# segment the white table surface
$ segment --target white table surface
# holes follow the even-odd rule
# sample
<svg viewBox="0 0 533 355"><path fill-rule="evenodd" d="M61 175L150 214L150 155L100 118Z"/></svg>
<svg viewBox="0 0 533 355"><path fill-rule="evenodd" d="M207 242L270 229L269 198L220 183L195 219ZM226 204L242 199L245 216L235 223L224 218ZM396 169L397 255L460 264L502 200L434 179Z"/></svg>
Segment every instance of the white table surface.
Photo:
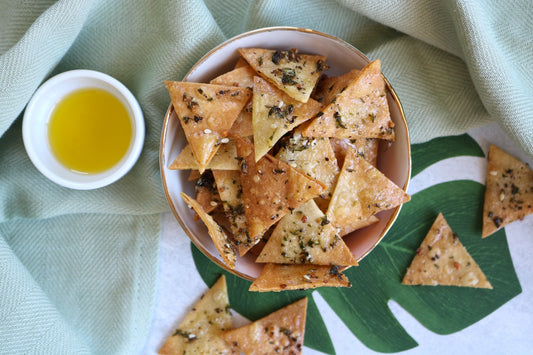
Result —
<svg viewBox="0 0 533 355"><path fill-rule="evenodd" d="M533 214L520 221L505 227L511 256L522 290L520 294L483 319L459 332L448 335L438 335L423 327L420 323L393 301L389 301L389 307L403 327L420 345L401 354L533 354ZM189 238L183 232L171 213L163 215L163 224L161 240L156 302L149 336L142 354L155 354L207 288L197 271L192 258ZM459 157L440 161L420 173L411 180L408 191L411 195L439 182L461 179L470 179L484 184L485 179L486 159L477 157ZM328 330L337 354L376 354L358 340L335 314L317 292L313 292L313 297L320 311ZM495 144L533 167L533 160L528 158L503 132L497 125L493 124L469 132L486 153L490 143ZM233 312L235 326L244 325L250 321ZM314 350L304 348L303 354L322 354Z"/></svg>

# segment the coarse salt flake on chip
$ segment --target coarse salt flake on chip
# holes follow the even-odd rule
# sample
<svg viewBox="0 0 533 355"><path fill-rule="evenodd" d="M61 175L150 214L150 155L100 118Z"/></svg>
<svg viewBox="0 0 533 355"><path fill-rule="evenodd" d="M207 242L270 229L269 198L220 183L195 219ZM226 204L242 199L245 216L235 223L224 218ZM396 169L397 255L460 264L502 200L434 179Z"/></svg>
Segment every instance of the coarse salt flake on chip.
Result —
<svg viewBox="0 0 533 355"><path fill-rule="evenodd" d="M224 262L229 268L234 269L236 261L236 253L233 245L223 230L210 215L206 213L198 202L182 192L180 195L187 204L195 211L206 226L209 234L216 248L220 254Z"/></svg>
<svg viewBox="0 0 533 355"><path fill-rule="evenodd" d="M337 234L336 230L313 200L311 200L287 214L280 220L256 261L260 263L299 264L334 265L358 265L357 261L342 239Z"/></svg>
<svg viewBox="0 0 533 355"><path fill-rule="evenodd" d="M494 145L491 145L489 149L483 212L482 237L485 238L510 223L523 218L528 215L533 213L533 171L527 164L522 162Z"/></svg>
<svg viewBox="0 0 533 355"><path fill-rule="evenodd" d="M270 263L265 265L261 273L251 285L248 291L265 292L272 291L277 292L287 290L296 290L311 289L321 287L351 287L351 284L344 274L339 270L339 266L333 265L293 264L276 264Z"/></svg>
<svg viewBox="0 0 533 355"><path fill-rule="evenodd" d="M335 188L327 213L328 218L336 227L340 228L345 225L350 225L359 221L364 221L380 211L390 209L398 206L410 200L410 196L403 190L395 184L376 168L369 163L363 158L357 155L351 147L348 151Z"/></svg>
<svg viewBox="0 0 533 355"><path fill-rule="evenodd" d="M300 54L296 49L286 50L276 50L257 48L241 48L238 50L241 55L257 73L293 98L301 102L306 103L309 99L312 92L322 72L328 68L325 62L326 58L320 55Z"/></svg>
<svg viewBox="0 0 533 355"><path fill-rule="evenodd" d="M295 100L260 77L256 76L254 79L253 94L253 112L252 116L255 157L256 161L258 160L272 148L280 138L293 129L314 116L320 110L321 106L317 101L311 99L305 104Z"/></svg>
<svg viewBox="0 0 533 355"><path fill-rule="evenodd" d="M244 106L249 100L251 96L251 89L211 84L165 81L166 85L170 95L174 109L199 167L200 172L204 171L220 146L222 140L228 136L230 129Z"/></svg>
<svg viewBox="0 0 533 355"><path fill-rule="evenodd" d="M174 332L166 341L157 353L164 355L185 354L239 354L234 350L223 340L222 336L223 332L233 328L231 315L229 309L229 301L225 277L223 274L217 281L203 296L187 315Z"/></svg>
<svg viewBox="0 0 533 355"><path fill-rule="evenodd" d="M245 246L250 248L257 243L268 228L281 219L284 215L313 198L317 197L325 189L325 185L268 154L262 157L259 161L255 162L253 144L242 138L236 137L237 152L240 163L242 189L248 233L250 240Z"/></svg>
<svg viewBox="0 0 533 355"><path fill-rule="evenodd" d="M439 285L484 288L492 289L492 286L478 265L474 260L460 241L458 237L452 230L441 213L440 213L418 249L402 281L403 284L410 285L425 285L434 286Z"/></svg>
<svg viewBox="0 0 533 355"><path fill-rule="evenodd" d="M222 336L226 342L236 350L248 354L301 354L303 347L305 329L307 306L307 298L305 297L266 316L250 324L224 332Z"/></svg>
<svg viewBox="0 0 533 355"><path fill-rule="evenodd" d="M314 119L308 122L307 127L302 131L303 136L316 137L355 138L379 138L389 140L395 140L394 123L391 119L386 94L385 82L380 69L380 60L375 60L362 69L354 80L346 87L337 88L338 92L330 102L326 102L326 107L316 115Z"/></svg>

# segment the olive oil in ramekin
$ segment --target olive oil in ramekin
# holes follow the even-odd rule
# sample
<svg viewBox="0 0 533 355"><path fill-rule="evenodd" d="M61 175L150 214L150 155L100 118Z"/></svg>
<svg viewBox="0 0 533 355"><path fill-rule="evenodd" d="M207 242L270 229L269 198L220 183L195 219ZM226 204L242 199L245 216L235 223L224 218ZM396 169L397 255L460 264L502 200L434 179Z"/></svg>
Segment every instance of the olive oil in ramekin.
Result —
<svg viewBox="0 0 533 355"><path fill-rule="evenodd" d="M92 174L104 172L118 163L124 156L129 148L133 132L131 120L127 110L120 100L110 93L102 89L96 88L88 88L74 91L62 99L53 110L48 126L48 138L53 153L59 162L70 170L84 174Z"/></svg>

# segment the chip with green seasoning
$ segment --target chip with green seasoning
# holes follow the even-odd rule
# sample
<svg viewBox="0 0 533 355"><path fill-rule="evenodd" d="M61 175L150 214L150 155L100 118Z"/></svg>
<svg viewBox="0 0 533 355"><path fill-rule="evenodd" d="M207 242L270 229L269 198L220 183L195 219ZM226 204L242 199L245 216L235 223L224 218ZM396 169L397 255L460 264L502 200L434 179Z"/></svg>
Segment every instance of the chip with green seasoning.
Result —
<svg viewBox="0 0 533 355"><path fill-rule="evenodd" d="M478 265L474 260L460 241L458 236L453 232L441 213L437 217L428 233L418 249L403 279L402 283L408 285L424 285L435 286L439 285L482 288L492 289L492 286Z"/></svg>
<svg viewBox="0 0 533 355"><path fill-rule="evenodd" d="M247 88L209 84L169 81L165 81L175 111L197 163L200 174L204 171L220 146L222 140L228 136L231 128L237 117L251 97L251 90Z"/></svg>
<svg viewBox="0 0 533 355"><path fill-rule="evenodd" d="M322 72L327 69L326 60L324 56L299 53L297 49L283 50L276 50L260 48L240 48L239 53L257 73L293 98L301 102L306 103L309 99Z"/></svg>
<svg viewBox="0 0 533 355"><path fill-rule="evenodd" d="M238 354L222 338L223 333L233 328L225 277L223 274L212 287L207 291L170 336L159 350L158 353L163 355L186 354Z"/></svg>
<svg viewBox="0 0 533 355"><path fill-rule="evenodd" d="M533 171L529 166L492 144L489 149L486 182L486 187L484 199L482 233L483 238L487 237L508 224L521 219L528 215L533 213Z"/></svg>

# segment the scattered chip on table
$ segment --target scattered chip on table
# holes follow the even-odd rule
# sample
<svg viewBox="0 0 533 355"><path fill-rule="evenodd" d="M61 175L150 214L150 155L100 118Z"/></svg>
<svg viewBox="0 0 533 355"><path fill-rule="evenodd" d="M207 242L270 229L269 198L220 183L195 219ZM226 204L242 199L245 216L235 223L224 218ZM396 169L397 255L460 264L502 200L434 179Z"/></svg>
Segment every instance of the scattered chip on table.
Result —
<svg viewBox="0 0 533 355"><path fill-rule="evenodd" d="M248 291L263 292L273 291L276 292L287 290L296 290L311 289L319 287L351 287L351 284L345 275L340 271L341 267L333 265L289 264L276 264L270 263L265 265L259 276L254 280Z"/></svg>
<svg viewBox="0 0 533 355"><path fill-rule="evenodd" d="M386 94L385 82L381 72L380 60L375 60L362 69L357 77L346 87L340 90L337 94L317 116L309 122L303 131L301 135L312 137L329 137L354 139L361 138L379 138L389 140L395 140L394 125L390 115Z"/></svg>
<svg viewBox="0 0 533 355"><path fill-rule="evenodd" d="M325 57L318 55L300 54L296 49L286 50L276 50L257 48L240 48L239 53L257 73L293 98L301 102L306 103L309 99L314 88L323 71L327 69Z"/></svg>
<svg viewBox="0 0 533 355"><path fill-rule="evenodd" d="M165 81L175 111L198 165L200 173L204 171L220 146L222 142L229 134L230 129L239 114L252 95L251 90L237 87L197 83Z"/></svg>
<svg viewBox="0 0 533 355"><path fill-rule="evenodd" d="M482 237L486 237L512 222L523 219L526 216L533 213L533 171L528 164L522 162L494 145L491 145L489 149L483 212Z"/></svg>
<svg viewBox="0 0 533 355"><path fill-rule="evenodd" d="M224 341L222 337L223 332L233 328L225 277L223 274L217 281L205 294L192 309L170 337L166 341L157 353L164 355L201 354L239 354L234 350Z"/></svg>
<svg viewBox="0 0 533 355"><path fill-rule="evenodd" d="M427 285L434 286L438 285L455 286L493 289L485 275L460 241L458 236L453 232L441 213L440 213L418 249L402 281L403 284L410 285Z"/></svg>
<svg viewBox="0 0 533 355"><path fill-rule="evenodd" d="M206 226L209 234L215 246L222 258L224 262L229 268L234 269L236 260L236 254L233 243L229 239L219 224L218 225L212 216L206 213L198 202L182 192L180 195L187 204L195 211Z"/></svg>
<svg viewBox="0 0 533 355"><path fill-rule="evenodd" d="M307 306L307 298L305 297L258 320L250 324L231 330L224 332L222 336L226 342L236 350L248 354L301 354L303 347L305 329Z"/></svg>

